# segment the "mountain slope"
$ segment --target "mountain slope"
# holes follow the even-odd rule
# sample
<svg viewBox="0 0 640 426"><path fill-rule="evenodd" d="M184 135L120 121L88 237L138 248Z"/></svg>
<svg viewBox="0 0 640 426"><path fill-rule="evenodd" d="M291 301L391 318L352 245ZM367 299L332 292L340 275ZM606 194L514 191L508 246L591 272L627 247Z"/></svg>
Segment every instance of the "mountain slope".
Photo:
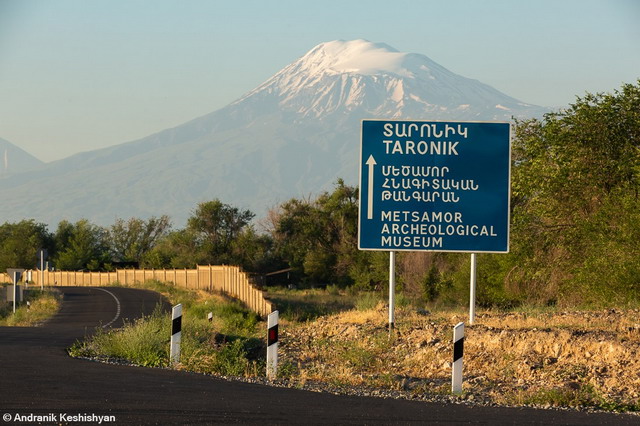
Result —
<svg viewBox="0 0 640 426"><path fill-rule="evenodd" d="M44 163L32 155L6 140L0 138L0 176L5 177L11 174L21 173L27 171L43 166Z"/></svg>
<svg viewBox="0 0 640 426"><path fill-rule="evenodd" d="M182 226L198 202L218 198L227 203L254 211L260 218L270 208L292 197L303 197L329 189L339 176L354 185L357 178L361 119L368 118L442 120L508 120L512 117L539 117L546 109L523 103L479 82L456 75L422 55L399 52L386 45L357 40L322 43L283 69L257 88L220 110L140 140L77 155L45 165L33 173L4 177L0 187L0 196L11 201L0 205L0 215L14 221L29 216L54 226L62 219L74 220L85 218L102 225L112 224L117 217L146 217L169 213L177 226ZM33 192L44 195L32 197Z"/></svg>

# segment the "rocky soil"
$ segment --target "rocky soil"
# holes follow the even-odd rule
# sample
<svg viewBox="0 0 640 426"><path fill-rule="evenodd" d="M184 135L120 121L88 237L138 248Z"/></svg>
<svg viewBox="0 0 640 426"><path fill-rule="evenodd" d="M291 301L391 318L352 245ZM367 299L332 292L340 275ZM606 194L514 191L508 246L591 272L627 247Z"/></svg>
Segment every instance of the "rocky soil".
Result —
<svg viewBox="0 0 640 426"><path fill-rule="evenodd" d="M388 312L384 305L369 311L351 311L323 317L312 322L281 324L280 366L287 385L336 392L432 400L437 399L454 400L477 404L519 405L640 412L640 310L616 310L543 313L479 313L473 326L466 325L464 349L464 393L458 396L451 395L452 329L455 324L469 320L464 313L433 314L425 311L397 310L395 330L390 334L386 324Z"/></svg>

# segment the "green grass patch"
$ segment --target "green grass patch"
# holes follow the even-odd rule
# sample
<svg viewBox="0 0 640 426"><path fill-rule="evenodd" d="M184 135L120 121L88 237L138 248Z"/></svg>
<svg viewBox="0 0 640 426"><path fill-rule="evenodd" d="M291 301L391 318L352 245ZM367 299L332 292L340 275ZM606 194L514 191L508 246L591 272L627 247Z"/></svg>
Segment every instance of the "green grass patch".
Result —
<svg viewBox="0 0 640 426"><path fill-rule="evenodd" d="M586 407L615 412L636 412L640 411L640 404L631 404L610 400L603 397L591 384L586 383L584 384L576 384L572 387L554 388L540 389L533 391L521 391L513 397L514 401L521 404L540 406L567 407L583 408Z"/></svg>
<svg viewBox="0 0 640 426"><path fill-rule="evenodd" d="M157 307L152 314L129 323L120 329L106 330L100 327L92 337L83 341L76 342L69 350L70 355L75 356L104 358L111 359L123 359L139 365L157 367L168 365L168 344L170 333L170 317Z"/></svg>
<svg viewBox="0 0 640 426"><path fill-rule="evenodd" d="M375 292L364 292L359 294L356 300L355 304L355 308L359 311L365 311L373 309L383 300L379 294Z"/></svg>
<svg viewBox="0 0 640 426"><path fill-rule="evenodd" d="M150 280L134 287L156 291L167 297L172 305L183 304L183 318L181 338L181 358L177 368L191 371L228 376L255 376L264 374L265 354L263 339L260 332L265 328L257 315L244 307L241 303L219 295L177 288L154 280ZM133 321L118 329L106 330L99 328L94 335L85 340L76 342L68 351L73 356L125 360L137 365L153 367L170 367L169 352L171 321L170 314L157 307L151 315ZM213 321L207 320L208 312L213 312Z"/></svg>

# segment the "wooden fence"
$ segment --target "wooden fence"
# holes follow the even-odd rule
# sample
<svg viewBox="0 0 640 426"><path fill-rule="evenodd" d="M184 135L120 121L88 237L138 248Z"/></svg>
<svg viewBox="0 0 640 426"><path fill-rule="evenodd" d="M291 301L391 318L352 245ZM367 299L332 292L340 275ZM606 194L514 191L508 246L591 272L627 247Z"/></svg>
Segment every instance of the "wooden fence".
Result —
<svg viewBox="0 0 640 426"><path fill-rule="evenodd" d="M172 283L177 286L192 289L198 289L210 292L220 291L245 303L248 307L262 316L266 316L275 309L274 305L264 297L264 292L255 287L251 282L248 274L242 271L236 266L197 266L197 269L164 269L160 270L134 269L119 269L114 272L85 272L63 271L44 271L44 286L101 286L116 283L126 285L153 279L166 283ZM34 284L40 285L41 271L34 271L32 277Z"/></svg>

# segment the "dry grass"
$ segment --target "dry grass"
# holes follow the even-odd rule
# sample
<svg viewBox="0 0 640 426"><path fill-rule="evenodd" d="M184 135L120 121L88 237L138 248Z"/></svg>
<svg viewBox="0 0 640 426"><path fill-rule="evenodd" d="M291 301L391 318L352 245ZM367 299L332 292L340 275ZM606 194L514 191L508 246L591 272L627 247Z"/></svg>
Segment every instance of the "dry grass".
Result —
<svg viewBox="0 0 640 426"><path fill-rule="evenodd" d="M467 326L465 338L465 394L505 405L588 406L605 409L636 411L640 409L640 310L607 310L588 312L533 313L498 313L486 312L478 315L475 326ZM447 393L450 387L452 347L452 325L467 320L465 313L455 312L421 315L408 309L397 312L396 332L390 337L386 324L388 312L381 303L376 309L365 311L351 311L320 318L310 323L292 323L282 333L283 360L297 367L293 380L329 382L335 384L381 387L406 390L415 393Z"/></svg>
<svg viewBox="0 0 640 426"><path fill-rule="evenodd" d="M60 296L58 292L54 290L50 291L31 290L27 299L31 303L28 307L26 303L21 303L17 308L15 313L12 312L12 305L8 302L0 311L0 326L19 326L23 327L32 326L37 326L51 317L59 310L60 304Z"/></svg>

